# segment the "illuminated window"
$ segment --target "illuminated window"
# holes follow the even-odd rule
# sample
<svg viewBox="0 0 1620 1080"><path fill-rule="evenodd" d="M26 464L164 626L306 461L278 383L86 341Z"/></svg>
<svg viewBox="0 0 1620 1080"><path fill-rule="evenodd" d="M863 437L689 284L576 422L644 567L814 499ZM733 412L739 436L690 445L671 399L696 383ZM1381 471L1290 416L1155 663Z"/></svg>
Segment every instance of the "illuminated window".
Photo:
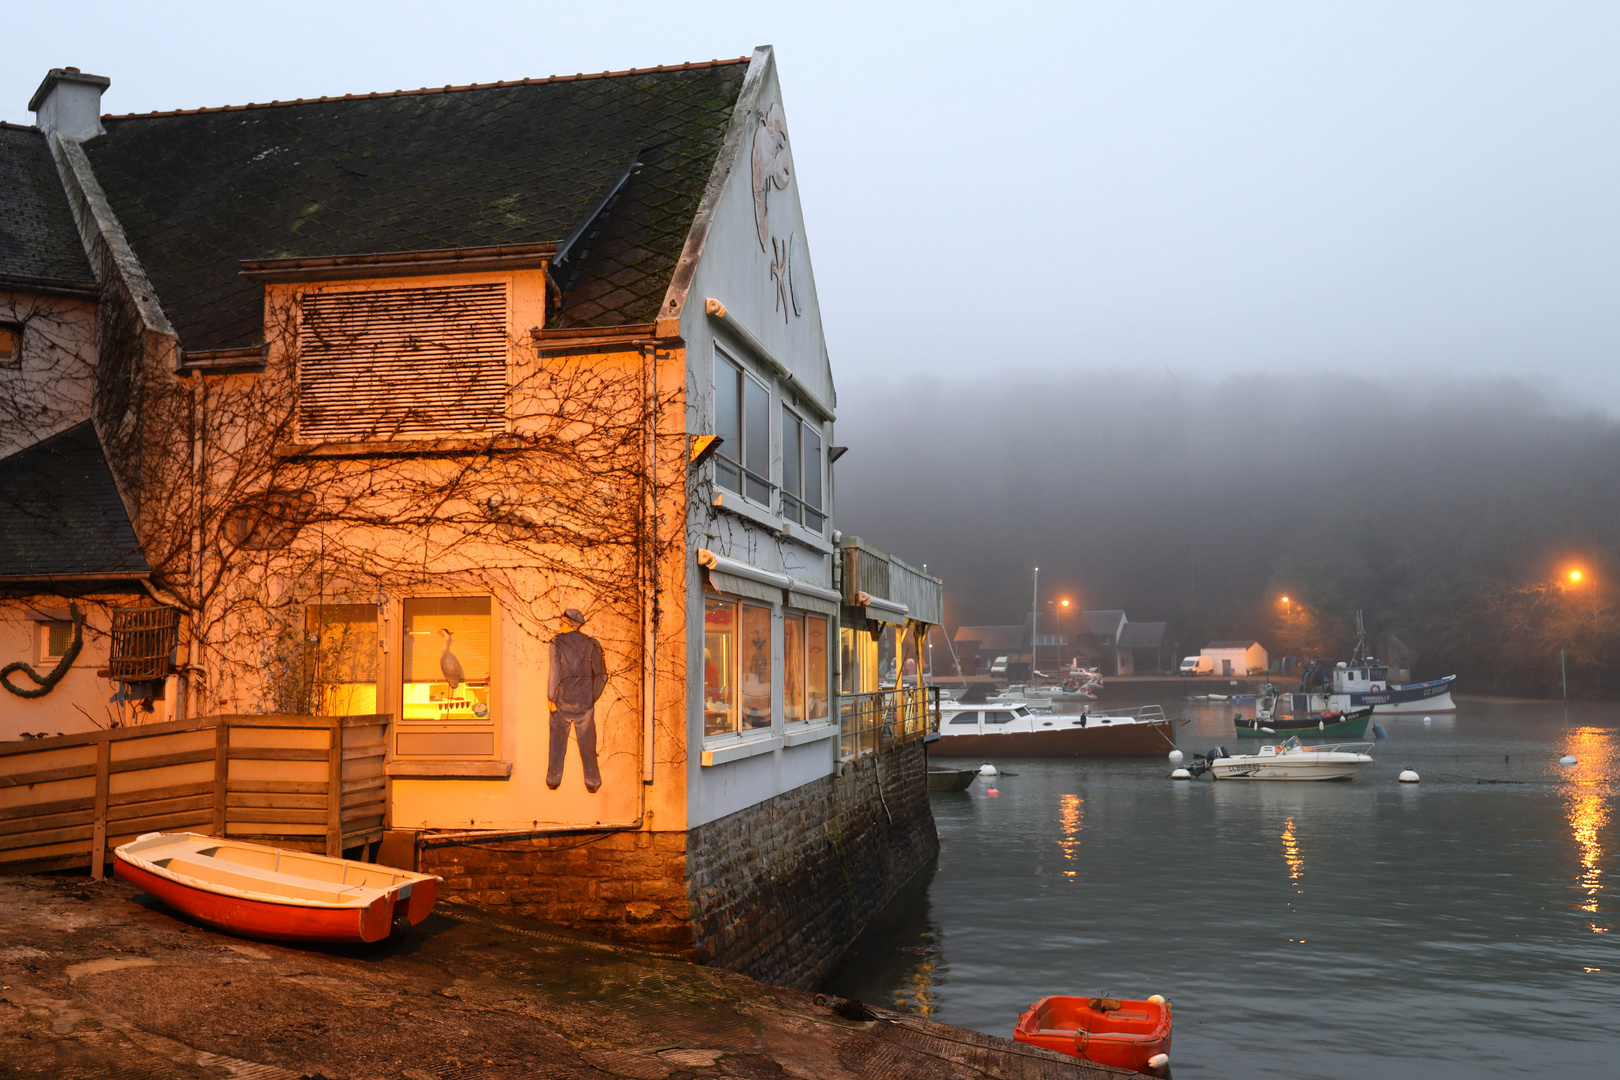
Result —
<svg viewBox="0 0 1620 1080"><path fill-rule="evenodd" d="M807 690L808 694L806 718L812 721L826 719L829 715L830 706L828 689L830 657L829 648L829 625L827 619L815 616L807 616Z"/></svg>
<svg viewBox="0 0 1620 1080"><path fill-rule="evenodd" d="M376 605L312 605L305 610L306 642L312 647L309 654L311 682L318 690L317 710L321 715L340 716L377 713L378 625Z"/></svg>
<svg viewBox="0 0 1620 1080"><path fill-rule="evenodd" d="M396 748L401 756L488 757L495 755L495 700L493 680L493 635L492 600L488 597L407 598L403 607L401 719Z"/></svg>
<svg viewBox="0 0 1620 1080"><path fill-rule="evenodd" d="M770 391L762 382L744 371L740 366L717 353L714 361L715 383L715 433L723 440L716 453L716 480L720 485L764 506L770 506L772 488L770 482Z"/></svg>
<svg viewBox="0 0 1620 1080"><path fill-rule="evenodd" d="M20 325L0 323L0 368L21 368L21 359L22 329Z"/></svg>
<svg viewBox="0 0 1620 1080"><path fill-rule="evenodd" d="M771 608L706 596L705 611L705 664L704 691L705 737L770 727L772 722L772 687Z"/></svg>

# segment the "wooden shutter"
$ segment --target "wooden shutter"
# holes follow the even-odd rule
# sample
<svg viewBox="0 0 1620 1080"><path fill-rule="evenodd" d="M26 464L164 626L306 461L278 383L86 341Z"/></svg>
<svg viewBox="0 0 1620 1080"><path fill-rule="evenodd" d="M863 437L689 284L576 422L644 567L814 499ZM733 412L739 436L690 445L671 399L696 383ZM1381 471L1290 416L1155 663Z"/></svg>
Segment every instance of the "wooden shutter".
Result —
<svg viewBox="0 0 1620 1080"><path fill-rule="evenodd" d="M365 441L397 438L501 432L505 430L507 345L506 285L496 283L425 288L310 294L303 297L298 378L300 437L306 441Z"/></svg>

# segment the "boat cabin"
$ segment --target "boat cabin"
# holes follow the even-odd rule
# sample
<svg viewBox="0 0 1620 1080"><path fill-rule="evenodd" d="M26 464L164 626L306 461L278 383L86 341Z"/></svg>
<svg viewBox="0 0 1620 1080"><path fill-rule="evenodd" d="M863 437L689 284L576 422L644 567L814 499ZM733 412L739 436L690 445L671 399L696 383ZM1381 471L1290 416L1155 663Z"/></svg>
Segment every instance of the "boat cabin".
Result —
<svg viewBox="0 0 1620 1080"><path fill-rule="evenodd" d="M1332 673L1332 685L1334 693L1375 693L1389 688L1388 665L1370 657L1358 663L1348 664L1341 661L1335 667Z"/></svg>

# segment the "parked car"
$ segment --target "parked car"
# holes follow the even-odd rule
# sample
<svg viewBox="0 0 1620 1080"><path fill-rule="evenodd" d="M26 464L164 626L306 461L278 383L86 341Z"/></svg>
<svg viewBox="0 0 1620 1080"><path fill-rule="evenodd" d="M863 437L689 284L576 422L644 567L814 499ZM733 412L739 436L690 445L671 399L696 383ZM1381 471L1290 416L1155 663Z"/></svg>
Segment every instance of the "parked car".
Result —
<svg viewBox="0 0 1620 1080"><path fill-rule="evenodd" d="M1214 675L1215 667L1213 658L1205 656L1190 656L1183 659L1179 671L1179 675Z"/></svg>

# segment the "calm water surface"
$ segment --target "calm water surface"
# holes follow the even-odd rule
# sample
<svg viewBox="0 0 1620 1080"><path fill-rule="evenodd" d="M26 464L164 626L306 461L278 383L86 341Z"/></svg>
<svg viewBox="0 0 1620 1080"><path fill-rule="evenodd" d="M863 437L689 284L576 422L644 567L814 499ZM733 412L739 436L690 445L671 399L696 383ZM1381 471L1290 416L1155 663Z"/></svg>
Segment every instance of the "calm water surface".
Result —
<svg viewBox="0 0 1620 1080"><path fill-rule="evenodd" d="M1614 806L1620 763L1620 706L1461 704L1456 714L1379 718L1390 737L1373 747L1377 762L1352 783L1170 782L1163 759L1003 759L993 799L981 780L967 793L936 793L932 801L942 846L937 870L899 900L853 950L829 990L1005 1036L1024 1007L1043 993L1167 995L1175 1009L1173 1066L1177 1077L1402 1078L1620 1075L1620 972ZM1219 742L1240 753L1229 706L1166 701L1166 712L1189 717L1178 741L1189 756ZM1420 785L1396 783L1406 766L1422 774ZM1572 768L1556 764L1565 752L1580 759Z"/></svg>

